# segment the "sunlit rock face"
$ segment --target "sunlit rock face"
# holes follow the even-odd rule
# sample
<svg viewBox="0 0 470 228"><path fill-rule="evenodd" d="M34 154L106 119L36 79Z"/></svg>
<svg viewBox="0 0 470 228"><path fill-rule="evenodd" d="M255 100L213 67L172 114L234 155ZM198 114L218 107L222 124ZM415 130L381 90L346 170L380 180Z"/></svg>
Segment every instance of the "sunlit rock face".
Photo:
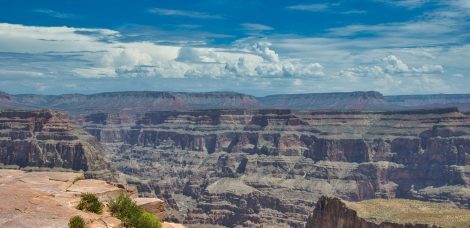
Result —
<svg viewBox="0 0 470 228"><path fill-rule="evenodd" d="M359 202L349 202L336 198L323 196L318 201L313 212L308 218L306 228L342 227L355 228L427 228L450 227L468 227L470 219L470 210L460 209L456 208L452 205L443 203L434 203L414 200L400 199L376 199L366 200Z"/></svg>
<svg viewBox="0 0 470 228"><path fill-rule="evenodd" d="M461 208L470 208L470 171L470 117L456 109L392 112L257 110L258 111L236 110L167 111L150 112L130 118L124 114L102 114L82 117L79 121L84 129L97 138L109 151L107 155L117 166L119 170L134 177L130 182L137 185L140 191L164 198L169 209L166 214L167 219L192 224L218 224L224 226L244 226L267 225L302 227L319 197L323 195L332 195L352 201L375 198L407 198L441 202L450 201Z"/></svg>

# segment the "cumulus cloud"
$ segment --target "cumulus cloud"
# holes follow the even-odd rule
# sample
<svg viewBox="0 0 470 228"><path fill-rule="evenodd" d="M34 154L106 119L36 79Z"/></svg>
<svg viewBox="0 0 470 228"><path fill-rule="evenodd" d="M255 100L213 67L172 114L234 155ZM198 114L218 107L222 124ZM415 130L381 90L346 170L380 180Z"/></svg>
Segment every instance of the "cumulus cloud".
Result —
<svg viewBox="0 0 470 228"><path fill-rule="evenodd" d="M291 59L282 59L276 51L271 48L272 44L264 41L254 41L246 42L242 45L225 48L195 47L188 46L160 45L149 42L124 42L119 39L123 35L116 31L103 29L86 29L66 27L40 27L5 24L0 24L0 52L20 52L27 54L43 55L53 52L65 57L74 56L71 62L76 64L69 67L69 72L62 77L104 78L131 77L191 78L256 77L303 77L323 75L323 67L317 62L303 62ZM48 72L42 74L52 76L63 75L65 69L53 71L50 70L61 68L51 61L48 66ZM36 67L32 62L29 67Z"/></svg>
<svg viewBox="0 0 470 228"><path fill-rule="evenodd" d="M263 59L264 59L269 62L279 62L279 55L273 50L269 48L272 44L268 42L258 42L254 44L251 47L254 52L263 57Z"/></svg>
<svg viewBox="0 0 470 228"><path fill-rule="evenodd" d="M386 57L382 60L386 63L385 70L385 71L393 74L396 73L413 73L432 74L439 74L444 72L444 69L442 65L424 65L420 67L410 67L401 60L394 55L390 55Z"/></svg>
<svg viewBox="0 0 470 228"><path fill-rule="evenodd" d="M394 55L389 55L381 59L383 65L363 66L353 67L342 70L338 73L339 75L351 78L356 77L380 77L397 76L402 75L407 76L411 75L418 76L429 74L433 74L435 75L444 73L444 67L441 65L434 65L426 64L418 67L414 67L410 66Z"/></svg>

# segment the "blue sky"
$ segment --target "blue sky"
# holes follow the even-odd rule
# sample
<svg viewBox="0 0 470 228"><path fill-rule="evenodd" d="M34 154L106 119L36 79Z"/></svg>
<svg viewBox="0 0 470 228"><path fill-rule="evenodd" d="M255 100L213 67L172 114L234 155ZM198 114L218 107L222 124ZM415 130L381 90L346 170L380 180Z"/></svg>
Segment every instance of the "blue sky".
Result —
<svg viewBox="0 0 470 228"><path fill-rule="evenodd" d="M0 11L0 90L12 93L39 93L43 94L84 93L131 90L197 91L234 91L257 95L280 93L300 93L374 90L389 94L470 93L470 0L353 0L331 1L241 0L218 0L184 1L176 0L90 1L2 1Z"/></svg>

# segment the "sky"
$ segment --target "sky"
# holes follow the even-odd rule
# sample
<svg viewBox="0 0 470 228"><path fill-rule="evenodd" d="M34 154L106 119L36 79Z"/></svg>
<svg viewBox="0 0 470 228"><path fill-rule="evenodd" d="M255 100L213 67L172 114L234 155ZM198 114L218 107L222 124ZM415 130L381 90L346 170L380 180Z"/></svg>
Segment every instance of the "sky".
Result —
<svg viewBox="0 0 470 228"><path fill-rule="evenodd" d="M0 91L16 94L23 93L49 94L82 93L86 94L113 91L186 91L190 92L231 91L255 95L361 91L378 91L386 95L405 94L470 93L470 0L353 0L319 1L285 0L98 0L46 0L42 1L0 0Z"/></svg>

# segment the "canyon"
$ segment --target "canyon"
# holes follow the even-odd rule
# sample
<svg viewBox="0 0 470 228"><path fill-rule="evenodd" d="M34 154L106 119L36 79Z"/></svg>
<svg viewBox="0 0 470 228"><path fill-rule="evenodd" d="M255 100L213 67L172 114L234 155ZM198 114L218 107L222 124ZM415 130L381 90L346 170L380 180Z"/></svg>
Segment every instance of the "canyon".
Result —
<svg viewBox="0 0 470 228"><path fill-rule="evenodd" d="M106 156L123 173L134 178L130 182L138 187L139 191L165 199L169 207L167 218L173 221L188 224L215 224L223 226L250 226L303 227L311 210L322 195L330 195L353 201L377 198L403 198L439 202L450 202L461 208L470 208L470 117L454 108L445 109L377 112L365 111L303 111L281 110L216 110L148 112L140 118L132 121L126 116L112 114L88 115L82 121L82 128L98 139L110 152Z"/></svg>
<svg viewBox="0 0 470 228"><path fill-rule="evenodd" d="M304 227L321 196L334 196L351 202L379 198L401 198L453 204L464 209L470 209L470 116L465 111L469 95L384 96L375 92L293 95L280 95L258 98L241 94L220 92L210 93L125 92L89 95L17 95L1 94L0 99L0 134L0 161L4 166L54 168L84 170L86 175L103 179L116 179L137 187L141 196L162 198L165 202L165 220L195 226L259 227L264 226L287 227ZM62 111L36 110L46 108ZM409 109L419 107L431 109Z"/></svg>

